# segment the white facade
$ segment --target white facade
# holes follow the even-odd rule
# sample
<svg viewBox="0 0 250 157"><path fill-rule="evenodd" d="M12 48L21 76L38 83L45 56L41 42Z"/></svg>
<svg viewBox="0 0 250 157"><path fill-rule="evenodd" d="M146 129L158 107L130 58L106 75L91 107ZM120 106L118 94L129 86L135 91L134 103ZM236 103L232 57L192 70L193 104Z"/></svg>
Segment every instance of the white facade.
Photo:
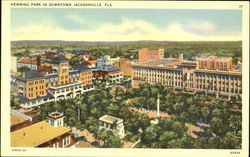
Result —
<svg viewBox="0 0 250 157"><path fill-rule="evenodd" d="M114 83L118 83L122 82L123 78L123 73L121 72L119 73L113 74L109 74L109 80L108 84Z"/></svg>
<svg viewBox="0 0 250 157"><path fill-rule="evenodd" d="M119 118L107 115L100 117L99 120L99 130L103 129L112 131L114 135L121 137L119 138L121 139L125 137L125 132L123 122L123 120Z"/></svg>
<svg viewBox="0 0 250 157"><path fill-rule="evenodd" d="M53 112L49 114L47 118L48 118L48 122L51 126L56 127L60 126L64 126L64 117L62 113L57 112Z"/></svg>
<svg viewBox="0 0 250 157"><path fill-rule="evenodd" d="M17 64L17 68L26 67L32 70L37 70L37 64L26 63L18 62Z"/></svg>
<svg viewBox="0 0 250 157"><path fill-rule="evenodd" d="M102 68L104 66L110 65L114 65L114 63L119 62L120 58L119 57L115 58L110 58L110 56L108 55L104 56L103 58L99 59L97 59L97 66L98 68Z"/></svg>

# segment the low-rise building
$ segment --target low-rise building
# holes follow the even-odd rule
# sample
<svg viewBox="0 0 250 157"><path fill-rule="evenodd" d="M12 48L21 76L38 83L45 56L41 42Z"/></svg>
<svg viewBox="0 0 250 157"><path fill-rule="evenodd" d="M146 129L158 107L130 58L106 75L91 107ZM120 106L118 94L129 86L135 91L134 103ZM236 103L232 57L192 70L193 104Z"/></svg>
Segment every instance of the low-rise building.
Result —
<svg viewBox="0 0 250 157"><path fill-rule="evenodd" d="M123 124L123 119L115 117L108 115L106 115L99 118L99 128L100 130L103 129L107 130L112 131L114 135L119 136L121 139L125 137L124 125Z"/></svg>
<svg viewBox="0 0 250 157"><path fill-rule="evenodd" d="M69 147L76 143L75 139L71 136L71 129L67 128L68 127L63 126L63 115L60 113L56 112L49 114L49 123L46 121L42 121L37 123L18 130L11 132L11 147L50 147L54 148Z"/></svg>
<svg viewBox="0 0 250 157"><path fill-rule="evenodd" d="M98 70L93 71L93 78L98 79L106 79L107 77L107 84L113 84L120 83L123 79L123 74L120 70L120 69L114 66L105 66L100 69L96 69Z"/></svg>
<svg viewBox="0 0 250 157"><path fill-rule="evenodd" d="M112 58L108 55L107 55L102 58L98 58L97 61L97 65L98 69L100 69L105 66L108 66L113 65L117 62L119 62L120 58L119 57L115 58Z"/></svg>
<svg viewBox="0 0 250 157"><path fill-rule="evenodd" d="M37 61L26 59L22 59L18 61L16 65L18 67L16 68L26 67L30 69L31 70L37 70Z"/></svg>

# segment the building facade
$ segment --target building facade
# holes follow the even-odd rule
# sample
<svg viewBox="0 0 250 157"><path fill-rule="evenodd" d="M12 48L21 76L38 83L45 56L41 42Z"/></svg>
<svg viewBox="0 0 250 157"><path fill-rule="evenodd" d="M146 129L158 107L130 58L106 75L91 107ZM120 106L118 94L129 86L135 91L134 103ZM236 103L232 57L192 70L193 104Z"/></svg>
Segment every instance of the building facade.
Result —
<svg viewBox="0 0 250 157"><path fill-rule="evenodd" d="M114 135L119 136L121 139L125 137L125 133L124 129L123 120L119 118L108 115L106 115L99 118L99 128L100 130L103 129L107 130L112 131Z"/></svg>
<svg viewBox="0 0 250 157"><path fill-rule="evenodd" d="M11 85L12 91L20 100L21 106L25 108L37 106L46 102L55 101L63 99L72 98L86 91L94 89L92 81L92 70L82 65L78 65L70 69L68 60L62 56L58 56L52 59L53 68L55 72L53 73L47 73L35 71L28 71L24 74L20 76L12 76Z"/></svg>
<svg viewBox="0 0 250 157"><path fill-rule="evenodd" d="M26 59L21 59L23 60L19 60L16 65L17 67L17 69L22 67L26 67L30 69L31 70L37 70L37 61L30 60Z"/></svg>
<svg viewBox="0 0 250 157"><path fill-rule="evenodd" d="M131 78L132 74L132 61L128 59L124 58L121 58L119 62L115 63L115 66L119 67L124 76L130 76Z"/></svg>
<svg viewBox="0 0 250 157"><path fill-rule="evenodd" d="M132 88L138 88L140 83L146 82L151 84L156 83L164 85L170 86L177 90L190 90L196 93L204 93L204 94L218 97L222 97L229 98L233 97L241 99L242 93L242 73L239 71L233 71L211 70L199 69L195 68L195 66L190 63L188 66L185 64L180 64L183 66L168 66L146 65L134 64L132 67Z"/></svg>
<svg viewBox="0 0 250 157"><path fill-rule="evenodd" d="M104 66L103 68L95 70L94 72L93 70L93 78L96 79L107 79L107 84L118 83L122 82L123 78L123 72L120 71L120 69L114 66Z"/></svg>
<svg viewBox="0 0 250 157"><path fill-rule="evenodd" d="M151 50L147 48L143 48L145 49L140 49L139 52L139 62L144 62L156 60L163 59L164 57L164 49L152 50Z"/></svg>
<svg viewBox="0 0 250 157"><path fill-rule="evenodd" d="M215 56L211 56L209 57L204 57L196 58L196 59L198 66L199 69L218 70L221 70L226 71L233 70L233 68L232 57L221 57Z"/></svg>
<svg viewBox="0 0 250 157"><path fill-rule="evenodd" d="M117 62L119 62L120 58L119 57L115 58L112 58L108 55L107 55L102 58L98 58L97 61L97 67L98 69L102 69L104 66L108 66L113 65Z"/></svg>

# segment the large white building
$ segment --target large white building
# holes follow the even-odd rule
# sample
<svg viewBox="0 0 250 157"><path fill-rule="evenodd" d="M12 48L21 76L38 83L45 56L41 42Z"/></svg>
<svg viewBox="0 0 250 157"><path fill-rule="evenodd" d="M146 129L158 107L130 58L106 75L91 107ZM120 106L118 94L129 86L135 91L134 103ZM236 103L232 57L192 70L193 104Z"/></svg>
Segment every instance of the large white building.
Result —
<svg viewBox="0 0 250 157"><path fill-rule="evenodd" d="M106 115L99 118L99 130L104 129L112 131L114 135L119 136L121 139L125 137L124 125L123 124L123 119L122 119L108 115Z"/></svg>
<svg viewBox="0 0 250 157"><path fill-rule="evenodd" d="M102 58L97 59L97 65L98 69L101 69L105 66L109 65L113 65L117 62L119 62L120 58L119 57L115 58L112 58L108 55L107 55Z"/></svg>

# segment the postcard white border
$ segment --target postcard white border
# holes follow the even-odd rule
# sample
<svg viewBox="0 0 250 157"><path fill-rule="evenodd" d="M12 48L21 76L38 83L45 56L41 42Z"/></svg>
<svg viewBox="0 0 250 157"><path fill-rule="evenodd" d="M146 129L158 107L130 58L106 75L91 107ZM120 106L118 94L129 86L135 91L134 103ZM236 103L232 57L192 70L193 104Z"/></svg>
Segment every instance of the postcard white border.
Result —
<svg viewBox="0 0 250 157"><path fill-rule="evenodd" d="M249 2L240 1L236 2L222 1L197 1L199 2L193 1L155 1L157 2L149 1L59 1L7 1L2 0L2 30L1 69L1 84L2 82L1 91L1 143L1 154L4 156L105 156L109 157L114 156L149 156L147 157L156 156L201 156L208 157L215 156L226 157L230 156L235 157L244 156L248 156L249 122L249 80L249 6ZM81 3L111 3L113 7L100 7L103 8L129 8L140 9L144 8L153 9L151 8L167 9L171 8L178 9L241 9L243 16L242 22L243 30L242 28L243 42L243 85L243 136L243 144L241 150L232 150L228 149L226 150L214 149L210 150L206 149L123 149L118 149L88 148L84 149L74 148L70 149L60 148L56 149L50 148L30 148L20 149L24 151L14 151L10 146L10 126L9 128L10 120L9 112L10 86L10 40L10 11L12 2L39 3ZM233 151L240 151L240 154L229 154ZM97 7L74 7L77 8L99 8ZM42 7L32 7L35 8L44 8ZM61 8L69 8L67 7L58 7ZM27 8L26 6L21 8Z"/></svg>

